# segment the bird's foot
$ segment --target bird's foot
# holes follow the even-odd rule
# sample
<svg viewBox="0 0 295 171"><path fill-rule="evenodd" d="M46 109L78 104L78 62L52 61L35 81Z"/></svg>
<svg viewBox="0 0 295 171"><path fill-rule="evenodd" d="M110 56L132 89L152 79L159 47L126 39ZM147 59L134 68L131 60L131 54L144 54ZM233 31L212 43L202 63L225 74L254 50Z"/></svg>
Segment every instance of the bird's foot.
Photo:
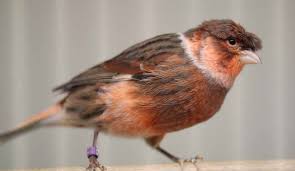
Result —
<svg viewBox="0 0 295 171"><path fill-rule="evenodd" d="M181 169L181 171L184 171L184 165L188 163L193 164L195 166L196 170L196 171L200 171L199 166L198 167L199 162L204 160L203 157L197 155L196 157L188 159L178 159L177 162L179 165Z"/></svg>
<svg viewBox="0 0 295 171"><path fill-rule="evenodd" d="M87 150L87 155L89 159L89 165L86 169L86 171L96 171L97 167L100 171L105 171L107 170L106 167L100 164L97 159L98 157L97 151L96 147L89 147Z"/></svg>
<svg viewBox="0 0 295 171"><path fill-rule="evenodd" d="M105 166L101 165L97 160L97 157L95 156L90 156L89 159L89 165L86 169L86 171L98 171L96 170L97 168L101 171L105 171L107 170Z"/></svg>

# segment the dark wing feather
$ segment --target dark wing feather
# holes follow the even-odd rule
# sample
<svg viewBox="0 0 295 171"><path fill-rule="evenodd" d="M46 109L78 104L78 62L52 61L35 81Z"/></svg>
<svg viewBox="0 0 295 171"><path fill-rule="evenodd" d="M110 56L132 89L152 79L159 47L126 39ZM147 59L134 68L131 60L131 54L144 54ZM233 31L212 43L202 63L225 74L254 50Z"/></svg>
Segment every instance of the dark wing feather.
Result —
<svg viewBox="0 0 295 171"><path fill-rule="evenodd" d="M115 57L103 63L93 67L71 79L70 81L54 89L56 91L71 92L77 88L89 85L94 85L98 83L108 83L113 82L118 80L113 78L122 74L137 74L147 72L152 69L162 61L166 59L170 55L183 53L183 50L180 45L181 40L179 39L177 34L172 33L158 36L139 43L132 46L121 53Z"/></svg>
<svg viewBox="0 0 295 171"><path fill-rule="evenodd" d="M54 91L58 91L69 92L76 89L77 88L82 86L93 85L100 82L103 83L105 83L111 81L114 76L119 74L117 73L108 71L104 68L102 64L96 66L91 68L84 72L78 75L73 78L68 82L57 87L52 90Z"/></svg>

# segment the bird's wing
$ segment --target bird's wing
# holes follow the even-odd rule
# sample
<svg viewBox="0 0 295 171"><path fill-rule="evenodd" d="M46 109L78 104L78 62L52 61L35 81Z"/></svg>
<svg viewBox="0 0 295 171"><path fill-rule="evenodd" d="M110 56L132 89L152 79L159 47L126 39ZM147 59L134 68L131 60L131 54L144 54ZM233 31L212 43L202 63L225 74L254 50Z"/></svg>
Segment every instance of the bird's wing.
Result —
<svg viewBox="0 0 295 171"><path fill-rule="evenodd" d="M134 75L148 72L152 70L163 61L165 61L169 56L177 54L183 53L183 50L180 45L181 41L176 33L166 34L157 36L134 45L124 51L115 57L105 62L95 66L78 75L73 78L68 82L54 89L56 91L70 92L76 89L84 86L93 85L100 83L109 83L124 79L132 79L132 77L126 77L126 75Z"/></svg>

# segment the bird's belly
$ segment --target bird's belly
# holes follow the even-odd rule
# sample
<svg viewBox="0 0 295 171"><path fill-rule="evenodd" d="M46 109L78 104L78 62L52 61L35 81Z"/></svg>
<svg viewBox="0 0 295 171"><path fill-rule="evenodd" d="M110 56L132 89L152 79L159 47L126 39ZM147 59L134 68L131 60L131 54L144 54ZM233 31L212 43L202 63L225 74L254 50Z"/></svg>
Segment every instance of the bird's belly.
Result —
<svg viewBox="0 0 295 171"><path fill-rule="evenodd" d="M146 101L152 101L148 97L142 96L134 96L134 92L138 92L137 87L129 82L122 82L117 84L113 87L109 87L106 91L107 93L102 97L107 104L107 108L105 112L97 119L97 123L100 123L103 130L108 133L123 136L132 136L147 137L152 136L158 134L151 129L152 115L146 110L138 106L139 102Z"/></svg>
<svg viewBox="0 0 295 171"><path fill-rule="evenodd" d="M160 134L177 131L187 128L191 127L197 124L205 121L212 117L215 113L211 113L209 114L197 114L197 118L196 116L191 116L183 118L181 118L177 120L172 120L165 122L157 123L153 125L153 129Z"/></svg>
<svg viewBox="0 0 295 171"><path fill-rule="evenodd" d="M116 135L124 136L137 137L149 137L159 135L184 129L205 121L212 117L218 110L220 106L213 106L212 106L202 110L196 111L189 112L184 115L181 108L179 108L179 112L162 114L164 115L160 116L156 111L152 112L149 110L134 110L134 108L129 108L127 107L120 111L113 111L110 113L106 112L105 114L104 123L106 123L105 132Z"/></svg>
<svg viewBox="0 0 295 171"><path fill-rule="evenodd" d="M115 135L131 137L148 137L158 135L160 135L158 131L154 129L153 128L151 123L153 119L147 115L143 114L145 113L130 112L124 111L126 112L114 113L112 114L106 113L106 117L102 119L104 123L102 127L103 129L106 133Z"/></svg>
<svg viewBox="0 0 295 171"><path fill-rule="evenodd" d="M219 99L214 99L212 102L205 104L200 105L198 102L195 106L192 106L187 110L186 106L177 106L175 110L167 113L163 113L159 118L159 116L155 119L153 121L153 129L157 132L167 133L168 132L172 132L187 128L202 122L206 121L212 117L220 108L222 104L223 100L223 98Z"/></svg>
<svg viewBox="0 0 295 171"><path fill-rule="evenodd" d="M98 122L102 123L103 130L108 133L125 136L132 136L149 137L179 130L190 127L196 124L207 120L213 116L219 109L225 96L209 97L203 96L202 101L193 99L200 99L199 97L192 99L188 99L185 103L180 102L175 99L172 104L176 105L169 105L165 103L158 99L149 96L139 95L134 95L138 93L130 93L138 91L137 87L127 82L118 83L115 90L108 89L110 93L103 97L108 104L106 111L98 118Z"/></svg>

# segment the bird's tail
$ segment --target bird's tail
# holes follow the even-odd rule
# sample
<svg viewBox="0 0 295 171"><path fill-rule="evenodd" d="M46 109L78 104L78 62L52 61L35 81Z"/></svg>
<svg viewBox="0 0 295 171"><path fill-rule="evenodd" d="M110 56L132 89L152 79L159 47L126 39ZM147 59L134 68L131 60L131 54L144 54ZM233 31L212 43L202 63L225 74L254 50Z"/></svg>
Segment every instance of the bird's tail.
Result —
<svg viewBox="0 0 295 171"><path fill-rule="evenodd" d="M0 133L0 144L2 144L23 133L29 132L30 131L41 126L42 121L44 121L54 116L60 112L62 108L62 104L60 103L58 103L54 105L41 112L34 115L20 124L20 125L15 128L3 133Z"/></svg>

